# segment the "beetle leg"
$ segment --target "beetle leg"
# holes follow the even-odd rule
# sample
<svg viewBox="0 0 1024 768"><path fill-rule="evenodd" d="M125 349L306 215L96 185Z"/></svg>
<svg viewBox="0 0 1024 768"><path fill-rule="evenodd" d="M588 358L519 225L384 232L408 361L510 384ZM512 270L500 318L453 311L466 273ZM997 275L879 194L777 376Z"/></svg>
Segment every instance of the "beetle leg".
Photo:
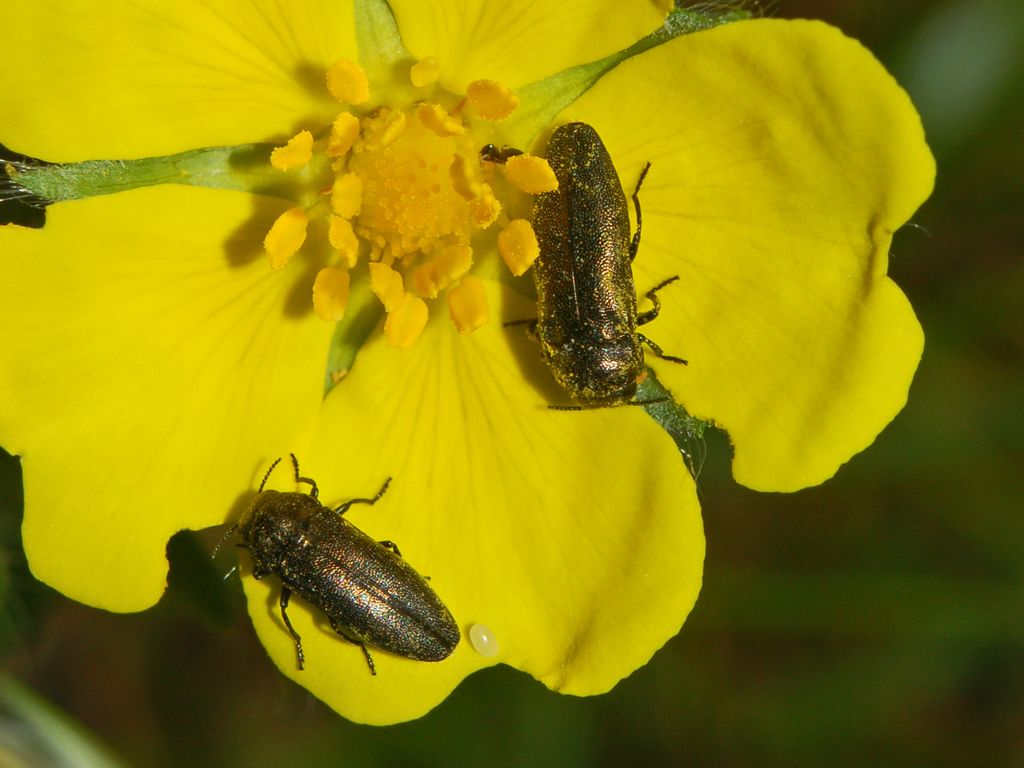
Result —
<svg viewBox="0 0 1024 768"><path fill-rule="evenodd" d="M280 597L280 605L282 617L286 627L295 641L298 665L299 670L304 669L304 655L299 634L294 629L287 614L287 607L289 603L291 591L288 587L282 585L282 589Z"/></svg>
<svg viewBox="0 0 1024 768"><path fill-rule="evenodd" d="M630 262L633 261L638 251L641 237L642 219L641 208L638 195L640 188L651 165L648 161L641 172L632 196L636 214L636 230L631 240L629 251Z"/></svg>
<svg viewBox="0 0 1024 768"><path fill-rule="evenodd" d="M401 553L398 547L392 541L388 540L383 540L378 542L382 546L391 551L398 556L402 557Z"/></svg>
<svg viewBox="0 0 1024 768"><path fill-rule="evenodd" d="M687 360L677 357L665 354L660 346L642 334L637 333L637 337L639 338L640 342L646 344L654 353L658 358L685 365L687 364Z"/></svg>
<svg viewBox="0 0 1024 768"><path fill-rule="evenodd" d="M527 334L531 340L538 342L539 340L536 330L538 320L536 317L531 319L527 319L508 321L503 323L503 327L507 327L519 325L527 325Z"/></svg>
<svg viewBox="0 0 1024 768"><path fill-rule="evenodd" d="M392 479L389 476L375 495L371 498L358 498L350 500L340 505L334 510L337 514L342 515L354 504L362 504L373 505L382 497L388 488Z"/></svg>
<svg viewBox="0 0 1024 768"><path fill-rule="evenodd" d="M329 617L333 629L343 638L349 642L360 647L366 660L372 675L376 675L375 665L366 645L364 641L357 636L353 636L337 623L334 619Z"/></svg>
<svg viewBox="0 0 1024 768"><path fill-rule="evenodd" d="M375 666L372 657L369 652L365 644L361 642L357 643L361 649L368 665L372 675L375 676L376 674Z"/></svg>
<svg viewBox="0 0 1024 768"><path fill-rule="evenodd" d="M657 292L666 286L678 280L680 276L676 275L666 279L648 291L645 295L653 304L652 309L637 315L636 324L638 326L646 324L654 320L660 314L661 305Z"/></svg>

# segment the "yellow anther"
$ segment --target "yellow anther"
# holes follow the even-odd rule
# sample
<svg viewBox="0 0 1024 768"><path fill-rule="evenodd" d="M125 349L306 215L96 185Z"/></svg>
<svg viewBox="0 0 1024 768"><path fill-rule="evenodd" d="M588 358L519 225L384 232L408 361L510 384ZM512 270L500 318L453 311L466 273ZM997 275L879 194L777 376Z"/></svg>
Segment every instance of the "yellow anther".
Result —
<svg viewBox="0 0 1024 768"><path fill-rule="evenodd" d="M405 131L407 120L405 112L391 112L384 120L382 128L376 136L377 141L380 146L388 146L398 139Z"/></svg>
<svg viewBox="0 0 1024 768"><path fill-rule="evenodd" d="M281 269L286 265L291 256L298 251L305 241L308 219L304 211L300 208L293 208L283 213L277 218L264 238L263 244L270 260L270 265L273 270Z"/></svg>
<svg viewBox="0 0 1024 768"><path fill-rule="evenodd" d="M510 157L505 164L505 176L516 188L525 193L535 195L556 190L558 186L558 180L546 159L526 154Z"/></svg>
<svg viewBox="0 0 1024 768"><path fill-rule="evenodd" d="M404 288L401 274L387 265L379 262L370 262L369 267L372 290L384 306L386 311L390 312L397 308L406 294Z"/></svg>
<svg viewBox="0 0 1024 768"><path fill-rule="evenodd" d="M525 219L514 219L499 233L497 242L499 253L514 276L520 276L526 272L539 255L539 248L537 239L531 223Z"/></svg>
<svg viewBox="0 0 1024 768"><path fill-rule="evenodd" d="M479 195L481 185L476 176L472 174L462 154L456 154L449 169L449 174L451 181L452 187L457 194L466 200L471 200Z"/></svg>
<svg viewBox="0 0 1024 768"><path fill-rule="evenodd" d="M369 82L365 71L356 63L347 59L342 59L337 61L328 68L326 77L328 90L332 96L340 102L355 105L364 104L369 98Z"/></svg>
<svg viewBox="0 0 1024 768"><path fill-rule="evenodd" d="M417 114L420 121L426 127L437 135L443 137L461 135L466 130L461 122L451 115L438 104L434 103L423 103L418 107Z"/></svg>
<svg viewBox="0 0 1024 768"><path fill-rule="evenodd" d="M439 62L437 58L432 56L427 56L412 65L410 72L410 80L413 86L418 88L427 86L437 81L439 74Z"/></svg>
<svg viewBox="0 0 1024 768"><path fill-rule="evenodd" d="M426 303L420 298L407 292L396 307L388 312L384 328L385 340L391 346L401 349L410 349L424 330L428 317L428 309Z"/></svg>
<svg viewBox="0 0 1024 768"><path fill-rule="evenodd" d="M345 270L334 267L325 267L318 272L313 285L312 297L314 312L322 320L335 322L343 318L348 303L350 280L349 273Z"/></svg>
<svg viewBox="0 0 1024 768"><path fill-rule="evenodd" d="M363 119L361 126L362 140L359 144L357 152L370 153L383 149L397 140L404 134L407 120L404 112L395 112L385 109L381 109L375 115Z"/></svg>
<svg viewBox="0 0 1024 768"><path fill-rule="evenodd" d="M477 80L468 84L466 95L468 100L473 106L480 117L490 121L499 121L509 116L518 107L519 99L509 88L500 83L490 80Z"/></svg>
<svg viewBox="0 0 1024 768"><path fill-rule="evenodd" d="M447 299L451 318L460 334L467 334L471 333L486 323L489 315L483 281L471 275L466 275L457 286L448 292Z"/></svg>
<svg viewBox="0 0 1024 768"><path fill-rule="evenodd" d="M357 264L359 249L359 242L353 230L352 224L347 220L339 216L331 216L328 228L329 241L332 247L339 251L349 269L354 268Z"/></svg>
<svg viewBox="0 0 1024 768"><path fill-rule="evenodd" d="M348 112L341 112L333 122L327 146L327 155L331 157L340 157L349 151L359 136L360 127L358 117Z"/></svg>
<svg viewBox="0 0 1024 768"><path fill-rule="evenodd" d="M414 271L412 279L414 292L421 297L435 298L440 291L464 275L472 267L473 253L471 247L464 245L454 245L446 248L421 265Z"/></svg>
<svg viewBox="0 0 1024 768"><path fill-rule="evenodd" d="M485 229L496 221L502 209L501 204L495 196L489 186L483 185L481 195L468 203L470 214L479 229Z"/></svg>
<svg viewBox="0 0 1024 768"><path fill-rule="evenodd" d="M270 156L270 162L273 168L282 171L303 166L308 163L312 156L313 135L307 130L303 130L291 138L285 146L273 149Z"/></svg>
<svg viewBox="0 0 1024 768"><path fill-rule="evenodd" d="M350 219L360 212L363 192L363 181L356 173L349 173L342 176L337 177L332 187L331 194L331 208L339 216Z"/></svg>

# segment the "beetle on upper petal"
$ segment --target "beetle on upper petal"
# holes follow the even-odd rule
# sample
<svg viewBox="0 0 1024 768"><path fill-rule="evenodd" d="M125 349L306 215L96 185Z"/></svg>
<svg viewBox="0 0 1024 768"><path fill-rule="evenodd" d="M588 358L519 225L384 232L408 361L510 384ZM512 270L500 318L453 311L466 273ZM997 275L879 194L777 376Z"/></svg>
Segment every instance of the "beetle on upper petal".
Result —
<svg viewBox="0 0 1024 768"><path fill-rule="evenodd" d="M683 359L665 354L658 345L637 331L637 327L655 319L661 311L657 291L678 279L677 275L664 280L645 294L654 307L639 314L631 266L639 247L642 224L638 192L650 166L649 162L641 173L632 196L638 227L631 238L626 198L607 149L593 126L576 121L555 129L547 146L547 159L558 180L558 189L538 195L534 205L532 223L541 251L533 267L537 296L537 318L527 322L556 380L580 406L588 408L614 406L632 402L644 370L644 344L662 359L686 365ZM501 163L519 151L487 145L481 151L482 159Z"/></svg>

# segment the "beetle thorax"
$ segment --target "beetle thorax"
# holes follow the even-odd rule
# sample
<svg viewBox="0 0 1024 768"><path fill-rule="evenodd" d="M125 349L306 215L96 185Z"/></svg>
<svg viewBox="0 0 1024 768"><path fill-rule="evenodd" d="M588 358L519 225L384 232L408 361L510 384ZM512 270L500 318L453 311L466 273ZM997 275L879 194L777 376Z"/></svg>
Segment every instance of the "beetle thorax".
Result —
<svg viewBox="0 0 1024 768"><path fill-rule="evenodd" d="M255 563L267 562L272 563L280 562L287 553L301 547L306 535L307 522L313 512L322 508L319 502L309 495L295 492L282 492L266 489L258 494L240 519L238 533L249 549Z"/></svg>
<svg viewBox="0 0 1024 768"><path fill-rule="evenodd" d="M559 346L547 345L546 349L556 380L581 404L592 407L611 406L629 401L636 392L637 381L643 370L644 361L643 352L635 334L624 334L612 339L594 339L583 337L574 337Z"/></svg>

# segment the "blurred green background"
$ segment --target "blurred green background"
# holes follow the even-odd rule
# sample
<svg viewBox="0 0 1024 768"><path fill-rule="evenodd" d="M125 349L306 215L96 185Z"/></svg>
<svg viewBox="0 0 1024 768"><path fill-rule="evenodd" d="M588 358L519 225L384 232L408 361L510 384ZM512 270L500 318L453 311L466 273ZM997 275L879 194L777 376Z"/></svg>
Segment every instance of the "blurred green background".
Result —
<svg viewBox="0 0 1024 768"><path fill-rule="evenodd" d="M236 582L223 583L208 556L211 541L187 535L171 541L171 587L158 607L141 615L113 615L70 602L27 576L18 543L21 481L9 456L0 461L0 648L6 673L0 676L0 762L43 732L54 750L68 744L67 765L81 765L89 753L57 727L60 713L105 754L130 765L273 766L283 764L367 766L869 765L1024 765L1024 281L1020 247L1024 193L1024 4L1017 0L962 0L958 2L777 0L771 16L823 18L863 41L909 90L923 117L940 170L935 194L895 239L889 273L908 294L926 330L927 346L907 407L872 446L821 487L790 495L757 495L730 482L728 443L712 434L700 484L708 543L705 585L692 618L652 661L604 697L579 699L554 695L521 673L498 667L470 678L439 708L418 722L381 729L350 724L277 673L254 638Z"/></svg>

